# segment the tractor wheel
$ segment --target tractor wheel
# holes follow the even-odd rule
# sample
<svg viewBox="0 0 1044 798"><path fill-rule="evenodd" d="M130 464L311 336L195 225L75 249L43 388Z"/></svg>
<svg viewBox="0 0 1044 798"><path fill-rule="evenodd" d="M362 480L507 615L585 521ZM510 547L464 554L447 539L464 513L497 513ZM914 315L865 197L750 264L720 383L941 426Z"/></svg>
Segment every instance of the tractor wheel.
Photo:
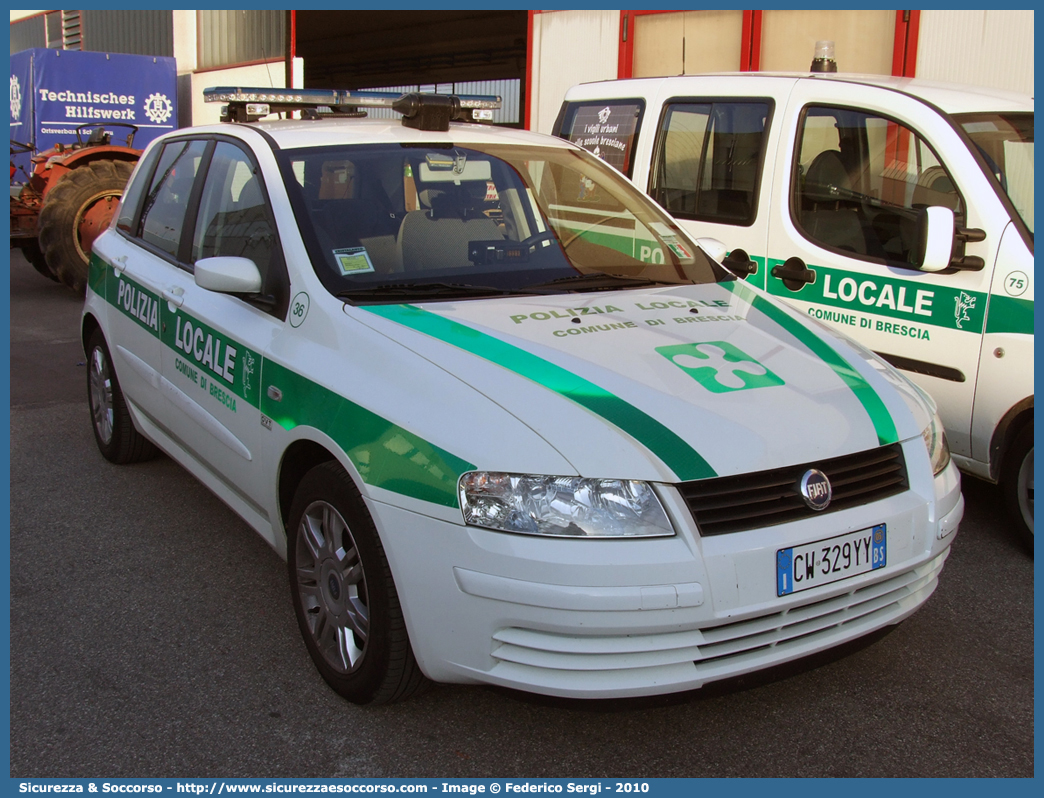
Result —
<svg viewBox="0 0 1044 798"><path fill-rule="evenodd" d="M121 196L133 170L133 164L121 161L102 160L88 163L74 169L59 179L45 196L38 223L39 242L47 263L64 284L80 295L85 294L88 272L88 262L93 242L107 227L117 209Z"/></svg>
<svg viewBox="0 0 1044 798"><path fill-rule="evenodd" d="M30 264L42 275L56 282L60 281L58 277L46 262L46 260L37 240L31 239L20 245L20 249L23 255Z"/></svg>

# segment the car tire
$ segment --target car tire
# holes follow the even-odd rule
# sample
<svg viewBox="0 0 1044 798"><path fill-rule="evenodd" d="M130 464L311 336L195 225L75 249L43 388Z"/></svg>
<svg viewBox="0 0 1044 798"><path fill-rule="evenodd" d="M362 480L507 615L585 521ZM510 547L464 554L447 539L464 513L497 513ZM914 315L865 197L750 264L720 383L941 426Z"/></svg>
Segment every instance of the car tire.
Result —
<svg viewBox="0 0 1044 798"><path fill-rule="evenodd" d="M1033 426L1031 422L1019 432L1006 455L1002 469L1001 482L1005 502L1015 524L1017 533L1032 556L1034 532L1033 521L1034 487L1033 483L1034 471L1034 449Z"/></svg>
<svg viewBox="0 0 1044 798"><path fill-rule="evenodd" d="M133 170L133 164L121 161L101 160L79 166L60 178L47 193L38 220L39 243L48 265L63 283L79 295L85 295L90 252L94 241L104 230L115 213L124 190Z"/></svg>
<svg viewBox="0 0 1044 798"><path fill-rule="evenodd" d="M135 429L114 369L109 351L100 329L96 329L90 336L87 350L87 394L95 440L102 455L108 460L116 464L126 464L144 461L155 456L158 451L155 446Z"/></svg>
<svg viewBox="0 0 1044 798"><path fill-rule="evenodd" d="M414 695L429 683L414 658L394 582L380 538L360 494L348 474L332 460L311 469L302 480L294 496L289 516L287 562L292 600L300 631L312 660L326 682L345 699L357 704L379 705L398 701Z"/></svg>

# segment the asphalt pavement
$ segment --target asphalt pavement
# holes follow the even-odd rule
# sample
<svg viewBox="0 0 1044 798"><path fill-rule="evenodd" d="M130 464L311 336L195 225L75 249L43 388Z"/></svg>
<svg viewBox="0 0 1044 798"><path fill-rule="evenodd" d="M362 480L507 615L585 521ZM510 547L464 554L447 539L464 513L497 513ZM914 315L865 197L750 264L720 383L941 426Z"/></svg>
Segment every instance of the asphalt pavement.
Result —
<svg viewBox="0 0 1044 798"><path fill-rule="evenodd" d="M922 609L891 634L841 659L759 686L711 695L691 694L666 701L577 703L541 700L481 687L439 686L408 702L383 708L360 708L342 701L319 678L297 633L283 562L248 526L182 469L164 457L137 466L112 466L98 454L91 433L78 328L81 300L41 276L12 250L11 303L10 757L13 777L765 777L780 776L1033 777L1033 563L1012 536L996 487L965 478L966 515L936 592Z"/></svg>

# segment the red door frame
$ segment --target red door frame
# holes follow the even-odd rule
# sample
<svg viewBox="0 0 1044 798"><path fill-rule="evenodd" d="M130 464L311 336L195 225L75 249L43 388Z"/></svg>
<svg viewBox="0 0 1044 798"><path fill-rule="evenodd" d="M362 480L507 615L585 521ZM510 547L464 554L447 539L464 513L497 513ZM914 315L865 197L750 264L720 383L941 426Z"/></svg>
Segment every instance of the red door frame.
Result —
<svg viewBox="0 0 1044 798"><path fill-rule="evenodd" d="M529 9L527 23L527 48L524 93L523 127L527 130L531 130L531 107L534 52L533 41L534 21L535 15L542 12Z"/></svg>
<svg viewBox="0 0 1044 798"><path fill-rule="evenodd" d="M892 76L914 77L916 73L916 67L921 10L898 10L896 14L895 39L893 54Z"/></svg>
<svg viewBox="0 0 1044 798"><path fill-rule="evenodd" d="M921 11L917 10L897 10L896 15L892 75L910 77L915 76ZM763 10L743 10L740 71L758 71L760 67L760 57L762 46L762 30ZM678 11L658 10L621 10L618 68L618 78L633 77L634 39L636 17L650 14L679 13Z"/></svg>
<svg viewBox="0 0 1044 798"><path fill-rule="evenodd" d="M618 78L629 78L633 76L634 38L635 26L637 17L655 14L681 13L675 10L621 10L618 68ZM757 71L760 63L762 10L743 10L743 15L741 39L741 53L739 71Z"/></svg>
<svg viewBox="0 0 1044 798"><path fill-rule="evenodd" d="M285 86L288 88L293 88L293 62L296 55L297 34L296 25L296 10L288 10L288 26L286 40Z"/></svg>
<svg viewBox="0 0 1044 798"><path fill-rule="evenodd" d="M896 14L896 23L892 74L896 76L915 77L921 12L917 10L898 10ZM740 71L758 71L760 67L763 11L759 10L743 10ZM667 10L621 10L618 64L618 78L629 78L633 75L634 35L636 17L649 14L678 13ZM524 100L524 128L530 130L533 69L534 65L533 33L535 15L546 12L529 9L527 23L527 47ZM289 23L286 70L286 86L292 84L292 64L296 54L296 10L289 10Z"/></svg>

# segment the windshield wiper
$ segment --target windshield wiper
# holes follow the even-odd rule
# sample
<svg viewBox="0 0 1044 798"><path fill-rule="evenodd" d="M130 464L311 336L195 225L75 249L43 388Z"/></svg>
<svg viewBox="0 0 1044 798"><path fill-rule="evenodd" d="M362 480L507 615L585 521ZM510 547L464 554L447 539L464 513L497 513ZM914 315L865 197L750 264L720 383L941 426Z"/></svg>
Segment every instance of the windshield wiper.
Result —
<svg viewBox="0 0 1044 798"><path fill-rule="evenodd" d="M529 287L534 289L551 288L563 288L567 290L591 290L614 289L633 287L641 287L655 285L679 285L680 283L670 282L648 278L622 276L603 272L589 272L591 273L571 275Z"/></svg>

